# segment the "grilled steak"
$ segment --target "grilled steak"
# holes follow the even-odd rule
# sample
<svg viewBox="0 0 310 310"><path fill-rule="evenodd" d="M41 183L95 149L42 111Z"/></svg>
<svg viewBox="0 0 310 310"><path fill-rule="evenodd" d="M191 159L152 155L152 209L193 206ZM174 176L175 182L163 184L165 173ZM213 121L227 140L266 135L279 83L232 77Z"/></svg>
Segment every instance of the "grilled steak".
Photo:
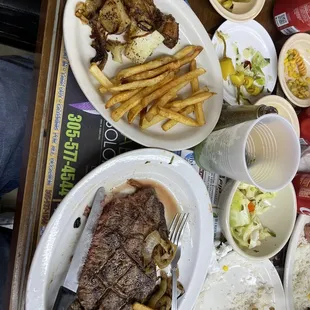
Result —
<svg viewBox="0 0 310 310"><path fill-rule="evenodd" d="M80 303L78 299L74 301L70 306L68 310L84 310L84 309Z"/></svg>
<svg viewBox="0 0 310 310"><path fill-rule="evenodd" d="M125 5L128 10L129 16L133 18L141 29L145 31L152 31L157 30L163 35L165 39L163 43L169 48L173 48L177 44L179 37L179 25L171 14L167 15L162 13L155 5L153 0L123 0Z"/></svg>
<svg viewBox="0 0 310 310"><path fill-rule="evenodd" d="M142 255L143 243L146 236L154 230L158 230L162 238L167 240L168 235L163 206L156 196L155 190L149 186L144 188L138 188L135 193L124 197L116 197L105 206L98 222L81 276L78 291L78 297L79 301L85 310L119 310L124 310L131 309L131 304L136 301L142 302L148 298L154 290L156 283L156 268L153 262L150 269L147 274L144 268Z"/></svg>
<svg viewBox="0 0 310 310"><path fill-rule="evenodd" d="M165 39L163 43L169 48L173 48L177 43L179 39L179 24L176 22L174 17L170 14L171 15L164 15L163 17L163 21L162 25L158 30L164 37Z"/></svg>
<svg viewBox="0 0 310 310"><path fill-rule="evenodd" d="M123 0L124 4L128 11L129 16L135 20L137 24L142 30L147 31L152 31L156 29L156 25L160 23L162 19L162 15L161 11L157 8L152 0Z"/></svg>
<svg viewBox="0 0 310 310"><path fill-rule="evenodd" d="M155 5L153 0L87 0L84 2L78 2L76 6L76 16L80 18L84 23L88 23L92 30L91 35L92 42L91 46L96 50L96 55L91 59L91 63L96 62L102 71L108 59L107 45L106 43L108 34L123 34L133 21L141 30L151 33L156 30L162 34L165 38L163 42L168 48L172 48L177 44L179 37L179 25L171 14L168 15L161 12Z"/></svg>
<svg viewBox="0 0 310 310"><path fill-rule="evenodd" d="M99 67L102 71L108 59L108 54L106 48L106 43L107 35L100 21L97 17L96 17L89 21L89 25L90 24L92 29L90 38L91 37L93 40L91 45L96 51L96 55L92 58L90 62L93 63L93 62L98 63Z"/></svg>

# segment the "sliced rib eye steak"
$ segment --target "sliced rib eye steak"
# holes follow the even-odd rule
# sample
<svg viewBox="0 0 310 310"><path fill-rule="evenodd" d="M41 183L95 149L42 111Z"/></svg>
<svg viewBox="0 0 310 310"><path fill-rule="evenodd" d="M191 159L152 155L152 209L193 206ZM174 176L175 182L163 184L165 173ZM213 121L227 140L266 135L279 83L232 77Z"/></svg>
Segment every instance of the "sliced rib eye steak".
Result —
<svg viewBox="0 0 310 310"><path fill-rule="evenodd" d="M154 230L158 230L162 238L167 240L168 235L163 206L156 196L155 190L149 186L144 188L140 188L133 194L123 197L116 197L105 206L98 222L81 276L78 291L78 299L85 310L124 310L131 309L131 304L136 301L142 302L148 298L154 290L156 283L156 271L155 264L151 265L151 272L146 274L143 264L142 250L145 237Z"/></svg>

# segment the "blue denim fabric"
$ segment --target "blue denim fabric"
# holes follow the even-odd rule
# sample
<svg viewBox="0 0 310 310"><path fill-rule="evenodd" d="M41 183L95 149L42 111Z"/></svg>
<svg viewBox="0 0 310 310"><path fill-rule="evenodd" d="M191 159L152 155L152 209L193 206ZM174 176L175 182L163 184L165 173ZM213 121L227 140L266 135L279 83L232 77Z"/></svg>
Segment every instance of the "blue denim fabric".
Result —
<svg viewBox="0 0 310 310"><path fill-rule="evenodd" d="M0 58L0 198L4 194L18 187L19 183L20 165L21 167L23 141L29 100L29 92L31 88L33 71L33 59L16 56L4 56ZM1 264L0 271L0 310L4 310L3 301L3 295L6 290L5 287L7 276L10 249L11 231L6 229L0 228L0 260Z"/></svg>
<svg viewBox="0 0 310 310"><path fill-rule="evenodd" d="M10 250L11 234L12 234L11 230L0 228L0 260L1 264L0 271L0 310L5 310L3 305L4 301L4 295L6 292L6 286L8 267L9 258Z"/></svg>
<svg viewBox="0 0 310 310"><path fill-rule="evenodd" d="M23 140L25 129L26 120L29 101L29 93L31 88L33 72L33 59L25 58L18 56L4 56L0 58L0 197L4 194L18 187L22 155Z"/></svg>

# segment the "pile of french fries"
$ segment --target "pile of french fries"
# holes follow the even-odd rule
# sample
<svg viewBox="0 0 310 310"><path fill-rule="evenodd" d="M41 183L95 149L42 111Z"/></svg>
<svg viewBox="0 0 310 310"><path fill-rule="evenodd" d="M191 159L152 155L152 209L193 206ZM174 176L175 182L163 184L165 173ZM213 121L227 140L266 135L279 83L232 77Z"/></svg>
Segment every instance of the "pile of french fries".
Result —
<svg viewBox="0 0 310 310"><path fill-rule="evenodd" d="M200 88L198 77L207 72L202 68L197 68L196 62L195 58L199 55L203 48L199 46L190 45L182 49L173 56L164 56L156 59L144 64L130 67L122 70L111 80L98 68L96 64L91 64L90 71L101 85L99 90L102 94L111 93L112 95L109 100L105 103L105 107L112 110L111 116L113 120L117 122L127 113L127 119L130 124L138 117L140 118L139 124L141 129L146 129L153 125L163 121L162 130L167 131L179 123L189 126L197 127L205 125L205 117L203 109L203 103L215 94L206 87ZM186 98L178 99L178 92L190 83L192 93ZM180 75L180 68L189 63L189 71ZM193 111L195 115L195 119L189 116Z"/></svg>

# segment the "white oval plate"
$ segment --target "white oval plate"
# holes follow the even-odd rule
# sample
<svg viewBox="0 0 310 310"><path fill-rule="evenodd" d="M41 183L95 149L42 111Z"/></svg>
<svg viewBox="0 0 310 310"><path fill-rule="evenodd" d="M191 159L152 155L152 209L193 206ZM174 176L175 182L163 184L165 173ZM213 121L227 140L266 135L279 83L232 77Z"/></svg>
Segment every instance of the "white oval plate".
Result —
<svg viewBox="0 0 310 310"><path fill-rule="evenodd" d="M156 49L151 58L157 57L163 54L172 54L189 44L201 45L204 49L197 58L197 62L198 66L205 68L208 72L199 78L201 85L208 85L209 89L218 94L208 100L205 104L204 109L206 120L206 125L199 127L191 127L179 124L167 132L162 131L160 123L144 131L140 130L138 121L130 125L124 118L117 122L115 122L111 119L109 110L105 109L104 104L107 97L102 97L98 91L98 84L89 72L90 60L95 54L95 50L90 46L91 40L89 37L91 30L87 25L83 25L79 19L75 17L75 8L76 4L80 0L68 0L65 9L63 24L65 44L72 70L76 79L84 94L102 116L124 135L137 142L143 145L151 147L158 147L173 150L177 150L186 149L198 144L208 136L214 128L218 120L222 108L223 96L221 72L219 63L208 34L198 18L184 0L156 0L154 4L163 12L173 14L180 27L180 38L179 42L175 48L171 50L163 45ZM105 74L111 78L121 69L128 66L130 62L124 58L124 64L121 65L109 59L104 70ZM187 87L187 93L191 89Z"/></svg>
<svg viewBox="0 0 310 310"><path fill-rule="evenodd" d="M107 193L117 186L124 184L129 178L153 180L163 185L174 197L182 212L189 212L190 216L184 232L182 243L182 255L179 263L180 273L180 280L186 289L186 293L179 302L179 309L188 310L192 308L203 284L210 261L213 247L213 222L212 207L207 189L199 175L187 162L180 157L167 151L156 149L142 149L123 154L114 158L99 166L81 180L69 193L60 204L51 219L40 241L33 259L27 285L26 310L38 309L43 310L51 310L59 288L63 283L75 246L85 223L85 219L79 229L74 229L73 224L77 217L84 219L83 214L85 207L90 204L96 191L100 186L104 187Z"/></svg>
<svg viewBox="0 0 310 310"><path fill-rule="evenodd" d="M270 64L262 69L265 75L266 83L264 90L259 96L245 96L250 99L252 104L261 98L270 94L273 90L276 84L277 76L277 56L274 44L271 38L265 28L255 21L254 20L243 23L236 23L228 21L225 22L216 30L228 35L227 41L227 57L231 57L235 66L236 55L233 48L234 43L239 49L241 56L241 60L244 60L242 52L245 48L252 47L261 53L264 58L270 58ZM228 80L224 82L224 100L231 105L236 105L236 89ZM223 43L218 38L216 34L212 37L212 42L219 59L223 58Z"/></svg>
<svg viewBox="0 0 310 310"><path fill-rule="evenodd" d="M286 255L283 283L286 297L286 301L287 309L292 310L294 309L294 298L292 284L293 273L294 269L295 255L296 251L299 241L301 235L302 235L305 224L310 223L310 216L304 215L299 215L294 228L289 244Z"/></svg>
<svg viewBox="0 0 310 310"><path fill-rule="evenodd" d="M280 278L273 264L268 260L257 262L249 261L244 258L235 252L232 252L219 261L220 271L208 275L196 304L195 310L232 310L247 309L234 307L234 300L244 297L247 298L247 306L249 308L251 301L246 293L252 289L258 289L260 283L272 288L270 299L266 299L266 302L273 304L274 308L284 310L285 308L285 296ZM228 266L228 271L223 271L223 266Z"/></svg>
<svg viewBox="0 0 310 310"><path fill-rule="evenodd" d="M303 58L307 69L307 76L310 76L310 35L305 33L298 33L289 38L285 43L282 48L279 56L278 71L279 80L284 93L289 100L296 105L300 107L310 107L310 98L306 99L300 99L294 96L289 89L286 83L287 78L289 78L285 75L284 68L284 60L286 56L288 50L293 48L297 49L300 54Z"/></svg>

